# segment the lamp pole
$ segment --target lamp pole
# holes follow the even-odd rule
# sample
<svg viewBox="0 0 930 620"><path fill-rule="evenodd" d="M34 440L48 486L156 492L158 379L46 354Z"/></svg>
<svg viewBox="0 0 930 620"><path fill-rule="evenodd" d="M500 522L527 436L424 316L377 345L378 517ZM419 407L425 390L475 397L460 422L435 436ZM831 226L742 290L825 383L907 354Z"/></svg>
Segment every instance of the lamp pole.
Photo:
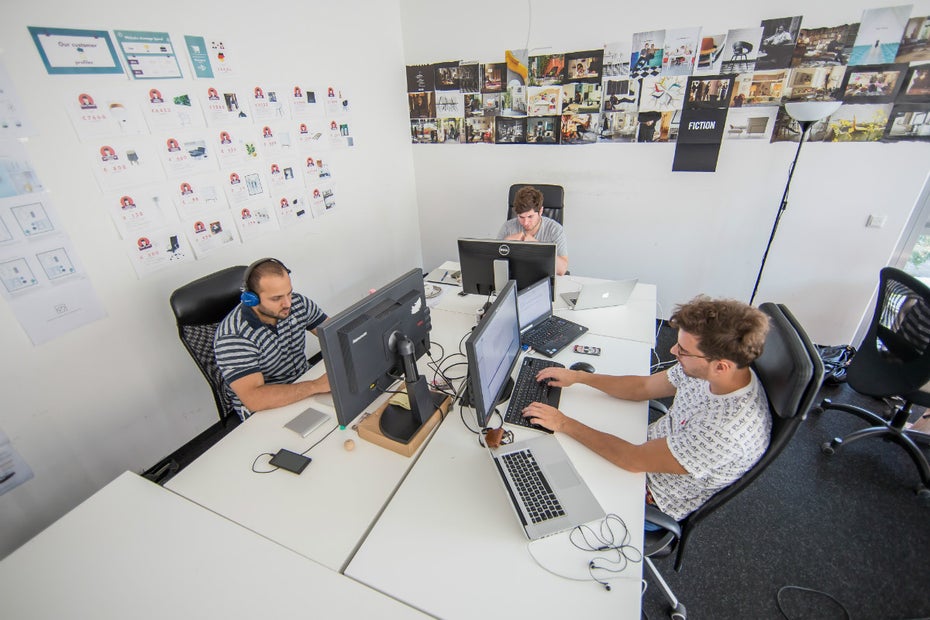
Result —
<svg viewBox="0 0 930 620"><path fill-rule="evenodd" d="M814 121L798 121L801 127L801 133L796 151L792 163L790 167L786 185L783 194L762 259L749 302L751 306L756 295L764 269L768 254L774 238L781 218L787 207L787 199L792 179L798 159L800 151L808 132Z"/></svg>
<svg viewBox="0 0 930 620"><path fill-rule="evenodd" d="M820 100L822 101L789 101L784 104L786 114L798 122L801 129L798 145L791 165L783 194L762 259L749 302L751 306L755 298L765 266L766 261L781 218L787 207L787 199L792 179L801 148L811 128L816 121L826 118L835 112L841 105L841 101Z"/></svg>

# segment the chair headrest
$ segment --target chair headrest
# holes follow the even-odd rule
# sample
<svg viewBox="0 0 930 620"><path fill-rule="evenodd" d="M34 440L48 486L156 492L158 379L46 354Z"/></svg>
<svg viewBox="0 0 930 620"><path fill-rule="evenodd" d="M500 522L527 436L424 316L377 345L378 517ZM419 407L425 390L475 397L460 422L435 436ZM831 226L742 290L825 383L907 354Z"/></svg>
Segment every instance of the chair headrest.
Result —
<svg viewBox="0 0 930 620"><path fill-rule="evenodd" d="M753 367L768 396L773 416L784 418L790 418L805 411L800 411L802 404L810 394L812 381L817 379L816 364L819 360L819 356L813 357L811 352L815 350L806 335L786 308L770 303L763 303L759 309L770 317L770 328L765 343L763 353L753 362Z"/></svg>
<svg viewBox="0 0 930 620"><path fill-rule="evenodd" d="M205 276L189 283L175 290L170 297L170 304L177 320L178 325L199 325L219 322L238 304L246 266L233 266Z"/></svg>

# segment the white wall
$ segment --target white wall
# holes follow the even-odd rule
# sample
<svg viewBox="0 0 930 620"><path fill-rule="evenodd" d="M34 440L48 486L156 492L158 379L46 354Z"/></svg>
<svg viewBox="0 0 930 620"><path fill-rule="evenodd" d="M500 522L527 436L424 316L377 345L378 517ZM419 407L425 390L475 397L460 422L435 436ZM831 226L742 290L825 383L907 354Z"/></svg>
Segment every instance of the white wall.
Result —
<svg viewBox="0 0 930 620"><path fill-rule="evenodd" d="M672 173L673 144L605 144L580 146L420 145L413 147L425 263L429 266L456 255L455 238L495 234L501 222L508 186L514 182L544 182L564 185L571 272L602 277L636 277L657 284L662 316L668 316L672 306L700 293L748 300L782 194L796 143L723 142L716 173ZM930 144L834 144L810 143L803 146L785 212L767 262L756 302L779 301L791 307L817 343L850 343L876 286L878 270L887 262L930 169ZM698 3L676 0L656 5L593 0L578 10L558 1L530 0L525 2L401 0L406 63L417 64L453 60L502 62L504 50L528 47L531 54L590 49L615 41L631 41L633 32L701 25L707 34L756 25L763 19L803 14L802 28L858 23L863 9L900 4L873 0L821 3L710 0ZM871 213L888 215L883 230L864 227ZM930 15L930 1L917 0L911 16ZM457 22L475 27L450 27Z"/></svg>
<svg viewBox="0 0 930 620"><path fill-rule="evenodd" d="M108 316L42 346L33 346L6 303L0 303L2 355L0 426L35 471L35 478L0 498L0 558L125 470L144 470L218 420L208 386L180 343L168 303L170 292L183 283L232 264L246 264L262 256L275 255L292 268L296 289L313 297L331 314L421 261L412 164L407 125L401 32L397 2L361 2L264 4L237 0L220 4L170 0L148 5L107 0L91 0L83 3L39 0L5 4L0 25L0 55L41 134L26 145ZM80 84L126 86L126 77L48 76L28 35L27 25L97 29L167 30L178 45L186 33L222 36L232 44L242 80L269 83L294 80L319 86L339 85L350 97L355 148L327 155L335 175L337 209L298 229L281 232L139 281L123 251L117 234L99 201L101 195L64 109L64 94Z"/></svg>

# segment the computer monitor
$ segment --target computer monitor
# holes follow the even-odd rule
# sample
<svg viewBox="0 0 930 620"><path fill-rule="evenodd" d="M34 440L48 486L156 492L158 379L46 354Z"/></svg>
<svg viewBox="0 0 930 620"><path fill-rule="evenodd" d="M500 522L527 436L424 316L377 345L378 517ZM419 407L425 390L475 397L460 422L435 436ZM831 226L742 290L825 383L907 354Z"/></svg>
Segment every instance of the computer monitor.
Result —
<svg viewBox="0 0 930 620"><path fill-rule="evenodd" d="M499 261L500 268L506 265L508 273L498 276L497 281L515 280L517 289L522 290L544 278L549 278L554 292L555 286L554 278L556 271L556 245L548 243L473 239L458 239L458 245L463 291L467 293L488 295L495 291L495 261Z"/></svg>
<svg viewBox="0 0 930 620"><path fill-rule="evenodd" d="M416 360L429 350L430 314L426 301L422 270L415 269L379 289L323 323L317 330L339 424L346 427L396 381L403 376L411 405L410 410L390 404L381 415L380 428L384 435L398 442L407 443L433 414L445 396L429 392L425 378L417 372Z"/></svg>
<svg viewBox="0 0 930 620"><path fill-rule="evenodd" d="M505 286L466 341L465 345L468 369L470 397L470 404L476 411L479 428L486 427L496 405L512 387L511 374L521 351L519 324L517 308L517 294L515 282L511 280Z"/></svg>

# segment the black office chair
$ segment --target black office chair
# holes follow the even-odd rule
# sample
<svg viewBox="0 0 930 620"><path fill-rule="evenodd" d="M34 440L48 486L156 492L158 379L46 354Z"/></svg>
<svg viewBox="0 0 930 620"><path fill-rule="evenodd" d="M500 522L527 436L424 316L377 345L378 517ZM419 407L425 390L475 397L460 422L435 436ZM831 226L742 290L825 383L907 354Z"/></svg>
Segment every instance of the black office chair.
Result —
<svg viewBox="0 0 930 620"><path fill-rule="evenodd" d="M695 527L714 511L732 499L750 484L780 455L807 415L821 386L824 369L819 353L795 318L785 306L780 304L765 303L758 307L770 317L770 327L762 355L751 364L767 394L772 418L772 428L769 447L757 463L737 481L718 492L696 510L679 522L651 505L646 505L646 519L664 528L654 532L644 532L644 563L649 574L659 586L672 609L670 616L676 620L685 620L686 614L685 607L680 603L650 559L676 553L674 568L678 572L681 568L685 547Z"/></svg>
<svg viewBox="0 0 930 620"><path fill-rule="evenodd" d="M530 186L539 190L543 195L543 215L563 224L564 195L564 191L563 187L559 185L543 184L515 184L510 186L508 201L507 215L506 219L511 219L516 217L513 209L514 199L518 190L526 186Z"/></svg>
<svg viewBox="0 0 930 620"><path fill-rule="evenodd" d="M220 420L225 423L231 416L239 417L232 405L216 362L213 344L215 332L220 321L239 303L243 278L247 268L243 266L234 266L200 278L177 289L170 295L170 304L176 318L180 339L211 387Z"/></svg>
<svg viewBox="0 0 930 620"><path fill-rule="evenodd" d="M856 392L880 399L901 398L902 404L894 408L889 419L861 407L822 400L817 412L832 409L851 413L871 425L844 438L836 438L822 445L822 451L828 455L861 439L872 437L881 437L896 443L904 449L915 463L921 480L915 491L922 501L930 501L930 467L927 459L916 443L930 444L930 435L905 428L912 406L930 407L930 395L924 386L930 382L930 288L915 277L893 267L886 267L881 270L876 307L868 332L847 370L847 384Z"/></svg>

